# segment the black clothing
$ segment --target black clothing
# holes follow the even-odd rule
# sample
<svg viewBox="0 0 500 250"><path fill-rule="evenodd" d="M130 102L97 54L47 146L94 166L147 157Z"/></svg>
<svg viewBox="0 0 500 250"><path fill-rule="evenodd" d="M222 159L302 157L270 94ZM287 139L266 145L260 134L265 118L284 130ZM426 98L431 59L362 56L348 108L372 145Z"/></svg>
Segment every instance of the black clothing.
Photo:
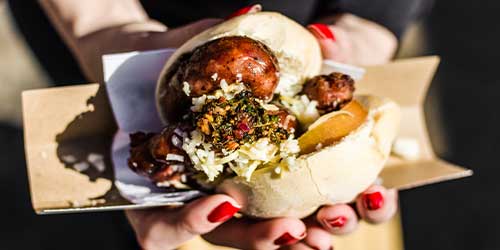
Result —
<svg viewBox="0 0 500 250"><path fill-rule="evenodd" d="M441 56L441 63L429 93L426 104L426 111L439 110L442 131L431 132L431 139L445 134L445 146L440 149L438 153L454 163L471 168L475 172L472 177L401 192L402 218L405 234L405 250L412 250L470 250L500 250L500 200L496 198L500 191L498 158L500 154L500 117L499 113L500 85L498 62L500 55L500 30L497 26L499 18L500 2L495 0L472 1L460 0L451 2L447 1L437 1L425 25L429 41L426 54L437 54ZM429 117L429 122L435 122L435 118Z"/></svg>

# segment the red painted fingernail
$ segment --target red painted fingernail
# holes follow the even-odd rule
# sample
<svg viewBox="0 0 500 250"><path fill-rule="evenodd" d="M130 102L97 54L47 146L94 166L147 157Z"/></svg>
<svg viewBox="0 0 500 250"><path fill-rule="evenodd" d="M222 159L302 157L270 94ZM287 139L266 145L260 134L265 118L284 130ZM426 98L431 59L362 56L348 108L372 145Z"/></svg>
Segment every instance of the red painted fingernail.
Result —
<svg viewBox="0 0 500 250"><path fill-rule="evenodd" d="M333 33L330 28L326 25L324 24L317 23L313 24L309 24L308 28L317 38L322 39L330 39L334 41L336 40L336 39Z"/></svg>
<svg viewBox="0 0 500 250"><path fill-rule="evenodd" d="M240 207L236 207L231 204L230 202L226 201L218 206L209 214L207 218L210 222L214 223L221 222L225 221L231 218L236 212L240 210Z"/></svg>
<svg viewBox="0 0 500 250"><path fill-rule="evenodd" d="M284 245L290 245L294 244L300 240L300 239L305 237L305 232L299 237L301 238L296 238L290 234L291 233L286 232L277 239L274 242L275 245L283 246Z"/></svg>
<svg viewBox="0 0 500 250"><path fill-rule="evenodd" d="M369 210L376 210L382 207L384 202L384 199L381 193L379 192L373 192L375 193L364 194L363 197L362 196L364 206Z"/></svg>
<svg viewBox="0 0 500 250"><path fill-rule="evenodd" d="M230 19L237 16L243 15L249 13L254 13L258 12L262 10L262 6L260 4L256 4L254 5L245 7L238 10L227 17L226 16L226 20Z"/></svg>
<svg viewBox="0 0 500 250"><path fill-rule="evenodd" d="M338 228L342 227L346 224L347 220L348 219L344 216L341 216L334 218L330 220L326 220L327 224L334 228Z"/></svg>

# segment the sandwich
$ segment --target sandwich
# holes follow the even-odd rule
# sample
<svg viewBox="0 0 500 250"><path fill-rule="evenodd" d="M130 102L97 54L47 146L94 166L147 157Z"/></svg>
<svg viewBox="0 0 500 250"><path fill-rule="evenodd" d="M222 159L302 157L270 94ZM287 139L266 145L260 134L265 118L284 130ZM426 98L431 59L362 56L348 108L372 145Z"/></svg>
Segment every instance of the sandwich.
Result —
<svg viewBox="0 0 500 250"><path fill-rule="evenodd" d="M226 193L237 199L242 205L242 212L250 217L267 218L287 216L302 218L312 213L322 205L350 202L375 181L388 158L393 141L397 134L400 116L399 106L389 99L370 95L355 95L355 82L350 76L339 72L319 76L322 63L321 51L317 40L302 26L281 14L272 12L260 12L234 17L195 36L180 47L167 61L158 80L156 98L158 112L165 126L164 130L154 133L138 132L131 134L129 166L135 172L148 178L167 192L180 189L199 189L208 192Z"/></svg>

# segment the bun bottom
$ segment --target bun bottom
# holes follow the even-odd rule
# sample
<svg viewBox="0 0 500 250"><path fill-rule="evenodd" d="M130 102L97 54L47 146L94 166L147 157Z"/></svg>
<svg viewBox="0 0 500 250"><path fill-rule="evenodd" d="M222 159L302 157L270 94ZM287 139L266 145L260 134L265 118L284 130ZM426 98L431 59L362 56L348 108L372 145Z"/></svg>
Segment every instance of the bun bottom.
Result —
<svg viewBox="0 0 500 250"><path fill-rule="evenodd" d="M352 201L375 181L389 156L392 143L396 136L400 120L400 111L397 104L388 99L372 96L356 96L355 98L368 112L365 122L357 129L335 144L297 158L301 167L294 171L284 171L278 176L274 171L274 167L263 168L254 172L250 181L246 181L245 178L237 177L226 180L218 186L217 191L234 197L243 207L241 211L248 216L261 218L290 217L302 218L309 215L322 205L344 203Z"/></svg>

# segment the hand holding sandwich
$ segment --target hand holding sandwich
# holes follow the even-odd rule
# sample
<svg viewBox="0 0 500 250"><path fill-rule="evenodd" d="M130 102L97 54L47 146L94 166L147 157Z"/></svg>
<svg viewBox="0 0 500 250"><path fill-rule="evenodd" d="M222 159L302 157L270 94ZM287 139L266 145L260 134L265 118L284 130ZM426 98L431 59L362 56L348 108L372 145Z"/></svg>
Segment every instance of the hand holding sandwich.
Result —
<svg viewBox="0 0 500 250"><path fill-rule="evenodd" d="M276 46L269 48L265 45L251 39L232 35L234 31L225 29L234 25L226 24L205 32L183 45L167 64L158 84L158 106L163 119L172 124L188 119L193 119L195 125L210 142L205 148L222 148L222 155L244 146L245 140L255 135L264 136L258 132L249 133L252 127L265 126L255 122L255 114L245 110L257 110L259 105L253 105L251 109L245 108L252 104L252 97L260 98L262 102L270 99L276 87L276 77L279 69L276 62L283 59L275 56ZM298 217L311 213L309 205L294 207L288 211L282 210L282 205L276 202L289 202L291 197L278 197L264 187L264 195L259 194L259 185L264 186L275 181L267 179L259 174L252 181L245 184L251 191L241 191L239 184L222 185L221 192L231 194L238 205L226 203L229 213L235 213L240 207L245 208L241 212L255 216L275 219L258 222L247 219L233 219L219 226L203 236L212 243L246 249L275 249L282 245L291 245L290 249L329 249L331 242L330 233L337 234L349 233L356 228L358 216L372 223L384 222L396 212L396 191L389 191L377 186L371 186L355 199L355 209L345 204L325 205L314 214L302 220L287 218L276 219L279 215ZM137 135L132 136L132 149L129 164L132 169L140 174L147 176L157 183L168 186L188 183L185 170L190 163L185 160L190 158L197 165L202 156L190 154L190 146L182 146L182 139L188 145L198 134L191 133L190 139L185 130L186 126L166 128L160 135L139 134L141 139L135 140ZM337 110L349 103L352 98L353 89L350 77L340 74L333 74L326 76L318 76L305 83L303 91L308 97L319 102L318 109L323 114ZM225 175L231 176L231 172L220 173L208 163L197 168L204 170L209 182ZM227 93L226 89L238 85L226 83L244 82L251 98L246 94ZM312 63L303 65L314 66L316 62L313 49L310 53L296 53L300 56L313 54L313 58L303 57L298 61ZM285 22L278 16L265 14L252 21L265 21L269 18ZM247 65L261 73L258 78L241 65ZM308 38L300 29L290 28L289 32L299 32L303 40ZM235 129L227 131L217 128L235 125ZM209 36L216 36L220 33L226 37L211 40ZM320 202L312 200L303 199L304 204ZM186 116L186 109L191 109L193 116ZM293 46L297 44L281 44L276 47ZM228 106L241 112L233 114ZM273 197L269 203L259 200ZM301 182L301 177L295 177L297 185ZM229 124L213 121L235 121ZM238 106L240 102L248 103L244 107ZM308 191L310 186L300 187ZM201 235L207 231L197 230ZM288 126L281 132L286 134ZM230 156L231 161L238 157ZM250 31L249 35L258 36ZM190 108L191 103L198 104ZM151 159L145 163L142 159ZM168 162L170 159L179 163ZM159 161L153 159L168 159ZM343 198L347 201L353 198ZM301 66L301 73L305 72Z"/></svg>
<svg viewBox="0 0 500 250"><path fill-rule="evenodd" d="M287 245L292 249L328 249L331 245L330 233L339 234L349 233L356 228L359 213L361 218L374 223L382 222L393 216L397 205L395 192L373 185L355 199L357 213L352 207L344 204L328 205L323 206L314 214L302 220L288 217L277 218L261 221L254 221L247 219L231 219L234 214L247 203L236 196L232 197L224 194L215 194L192 202L184 207L176 209L161 208L139 211L128 211L127 215L142 247L146 249L172 249L197 235L202 235L212 243L246 249L274 249ZM147 18L134 1L115 2L107 0L106 5L120 5L100 10L124 8L129 11L118 12L113 15L102 14L93 7L104 3L93 3L89 1L80 3L53 0L41 2L75 54L83 70L89 79L100 80L100 56L107 53L135 50L142 50L181 45L193 35L220 21L217 20L204 20L178 29L167 30L165 26ZM319 41L324 57L334 58L330 44ZM356 50L352 50L339 61L352 62L348 58L360 58L358 53L350 53ZM109 21L99 21L100 15L109 17ZM308 69L313 72L318 69ZM302 214L306 211L298 211Z"/></svg>
<svg viewBox="0 0 500 250"><path fill-rule="evenodd" d="M371 223L382 223L391 218L397 207L397 195L395 191L389 191L379 186L372 186L357 198L355 203L351 205L344 204L323 206L314 214L302 220L294 218L281 218L259 221L231 218L239 209L239 204L229 196L220 194L210 196L199 199L181 208L175 209L161 208L127 211L127 216L136 233L137 238L144 250L174 249L196 236L201 235L211 243L241 249L277 249L281 247L285 249L331 249L332 245L331 234L338 235L347 234L355 230L359 220L363 219Z"/></svg>

